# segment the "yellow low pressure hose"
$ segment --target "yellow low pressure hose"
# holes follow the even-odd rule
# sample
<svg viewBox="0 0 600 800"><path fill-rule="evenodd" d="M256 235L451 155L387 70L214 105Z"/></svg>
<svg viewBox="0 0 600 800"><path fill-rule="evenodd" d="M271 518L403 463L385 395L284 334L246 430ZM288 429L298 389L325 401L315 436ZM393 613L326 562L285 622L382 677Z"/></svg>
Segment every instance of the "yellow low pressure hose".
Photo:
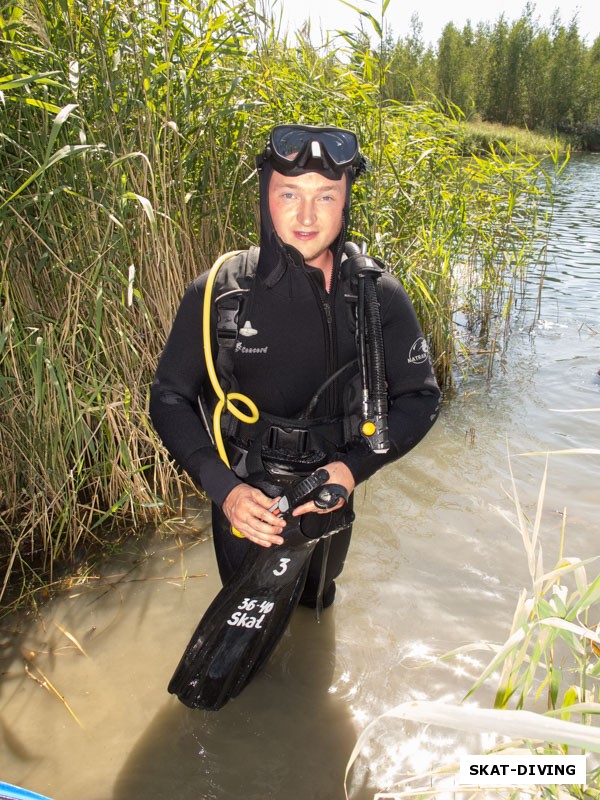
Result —
<svg viewBox="0 0 600 800"><path fill-rule="evenodd" d="M224 409L231 413L234 417L243 422L250 424L257 422L259 418L259 412L255 403L247 396L238 392L225 393L219 382L215 368L212 350L210 322L212 297L214 284L219 270L228 259L243 251L231 251L219 257L212 267L209 273L205 290L203 306L203 342L205 359L208 375L213 389L218 399L213 415L213 433L216 447L220 457L229 468L230 464L224 445L221 427L221 417ZM244 412L234 405L234 400L245 405L249 413ZM242 534L232 528L233 533L238 537L243 538Z"/></svg>

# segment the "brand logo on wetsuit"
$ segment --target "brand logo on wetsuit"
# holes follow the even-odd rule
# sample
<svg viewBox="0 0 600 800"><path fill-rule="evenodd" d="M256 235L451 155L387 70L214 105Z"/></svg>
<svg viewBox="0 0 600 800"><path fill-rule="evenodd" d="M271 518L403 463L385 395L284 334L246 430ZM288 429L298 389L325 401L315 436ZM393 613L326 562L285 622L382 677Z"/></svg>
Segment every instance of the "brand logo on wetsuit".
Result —
<svg viewBox="0 0 600 800"><path fill-rule="evenodd" d="M419 337L413 344L410 349L408 357L408 363L415 364L421 364L429 359L429 348L427 342L423 337Z"/></svg>
<svg viewBox="0 0 600 800"><path fill-rule="evenodd" d="M239 334L245 337L249 337L257 335L258 331L253 327L251 322L248 319L244 324L239 330Z"/></svg>
<svg viewBox="0 0 600 800"><path fill-rule="evenodd" d="M242 344L239 340L236 344L235 351L240 353L247 354L266 354L268 351L268 346L260 347L247 347Z"/></svg>

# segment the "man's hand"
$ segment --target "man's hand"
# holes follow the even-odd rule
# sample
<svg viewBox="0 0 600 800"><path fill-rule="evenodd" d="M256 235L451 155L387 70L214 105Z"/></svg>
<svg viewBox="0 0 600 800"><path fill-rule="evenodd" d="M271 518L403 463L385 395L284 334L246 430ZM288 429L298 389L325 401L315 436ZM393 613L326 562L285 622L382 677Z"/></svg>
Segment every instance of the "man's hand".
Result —
<svg viewBox="0 0 600 800"><path fill-rule="evenodd" d="M283 519L268 510L279 498L270 498L258 489L245 484L238 484L226 497L221 508L233 527L246 538L261 546L268 547L284 543L281 533L286 524Z"/></svg>
<svg viewBox="0 0 600 800"><path fill-rule="evenodd" d="M324 485L331 484L338 484L344 487L350 496L355 487L355 481L349 468L341 462L333 462L323 467L329 474L329 478ZM292 512L292 516L297 516L308 513L315 513L324 514L329 513L342 507L345 501L342 498L333 508L327 509L318 508L313 501L300 505Z"/></svg>

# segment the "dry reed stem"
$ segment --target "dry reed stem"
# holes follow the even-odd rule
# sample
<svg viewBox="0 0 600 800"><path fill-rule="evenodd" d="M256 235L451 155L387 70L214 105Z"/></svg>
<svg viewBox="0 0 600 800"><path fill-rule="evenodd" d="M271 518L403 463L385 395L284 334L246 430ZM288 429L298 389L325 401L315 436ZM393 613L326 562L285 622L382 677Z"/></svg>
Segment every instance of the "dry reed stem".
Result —
<svg viewBox="0 0 600 800"><path fill-rule="evenodd" d="M59 699L79 727L83 728L82 724L65 698L46 676L40 668L27 659L25 659L24 667L25 673L40 686L49 692L53 696ZM35 670L39 676L33 674L32 670Z"/></svg>

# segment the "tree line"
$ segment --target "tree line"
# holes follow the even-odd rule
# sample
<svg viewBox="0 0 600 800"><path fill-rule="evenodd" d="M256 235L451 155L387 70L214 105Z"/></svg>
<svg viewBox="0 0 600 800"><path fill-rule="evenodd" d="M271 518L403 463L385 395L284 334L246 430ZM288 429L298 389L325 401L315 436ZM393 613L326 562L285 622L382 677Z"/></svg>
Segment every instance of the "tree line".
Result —
<svg viewBox="0 0 600 800"><path fill-rule="evenodd" d="M495 23L479 23L475 28L468 22L461 30L452 22L445 26L435 48L424 44L421 25L417 16L413 17L410 33L397 39L388 28L374 57L381 70L380 79L385 97L402 102L437 99L446 110L458 110L469 118L569 136L575 146L590 150L600 150L600 35L591 44L580 34L576 16L565 26L556 10L549 25L542 27L535 18L535 6L528 4L515 22L509 22L503 13Z"/></svg>

